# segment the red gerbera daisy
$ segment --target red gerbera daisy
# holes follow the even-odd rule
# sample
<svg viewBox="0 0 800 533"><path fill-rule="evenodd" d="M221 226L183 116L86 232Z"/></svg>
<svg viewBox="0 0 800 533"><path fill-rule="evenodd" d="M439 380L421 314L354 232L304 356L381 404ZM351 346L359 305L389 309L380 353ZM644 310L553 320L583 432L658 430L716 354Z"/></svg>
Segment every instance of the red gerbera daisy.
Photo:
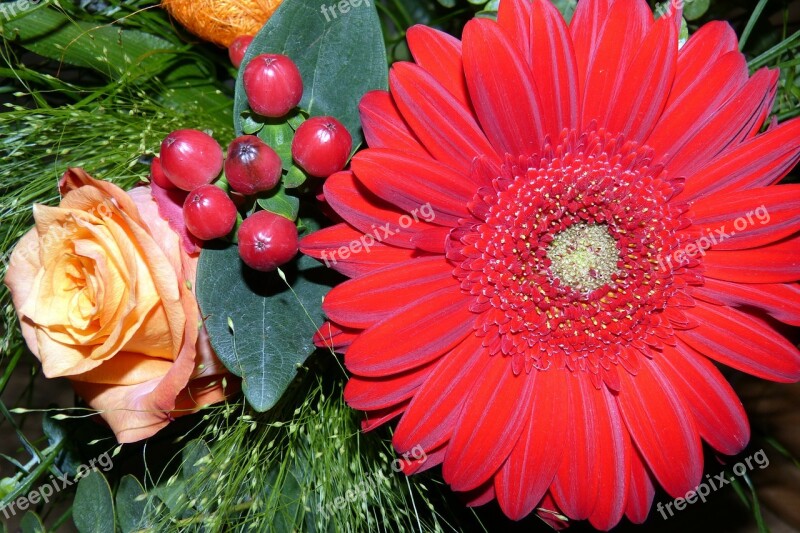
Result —
<svg viewBox="0 0 800 533"><path fill-rule="evenodd" d="M766 379L789 382L800 379L800 352L772 328L776 320L800 326L799 185L774 186L798 162L800 121L795 120L758 134L772 106L779 73L764 68L750 77L734 33L726 23L709 23L678 49L679 12L655 20L644 0L582 0L569 27L554 6L544 0L502 0L498 22L476 18L465 27L462 41L421 25L409 30L408 43L416 63L397 63L390 74L390 92L370 92L361 103L362 121L369 148L353 158L352 171L334 174L325 185L325 198L345 222L306 237L301 249L353 278L331 291L325 301L327 342L343 353L352 376L344 393L349 405L368 412L367 429L401 415L392 443L400 453L421 445L428 461L409 465L408 472L442 463L444 480L478 505L496 498L507 516L519 520L540 505L608 530L625 516L642 523L651 505L656 481L677 498L702 481L702 439L724 455L740 453L749 438L749 426L739 400L711 360Z"/></svg>

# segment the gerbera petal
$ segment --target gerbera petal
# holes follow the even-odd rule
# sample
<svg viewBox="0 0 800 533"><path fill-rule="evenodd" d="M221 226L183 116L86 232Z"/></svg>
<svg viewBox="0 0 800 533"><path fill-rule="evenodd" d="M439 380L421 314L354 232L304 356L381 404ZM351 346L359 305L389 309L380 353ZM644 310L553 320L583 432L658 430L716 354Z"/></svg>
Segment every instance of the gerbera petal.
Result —
<svg viewBox="0 0 800 533"><path fill-rule="evenodd" d="M340 353L345 353L346 349L360 334L360 330L348 328L344 328L327 320L316 332L313 339L314 343L317 347L330 349Z"/></svg>
<svg viewBox="0 0 800 533"><path fill-rule="evenodd" d="M423 157L429 157L428 153L402 118L390 94L386 91L376 90L367 93L363 96L359 105L360 116L365 138L369 147L374 148L388 148Z"/></svg>
<svg viewBox="0 0 800 533"><path fill-rule="evenodd" d="M433 76L435 80L468 109L471 105L467 90L462 61L462 44L458 39L444 32L422 25L415 25L408 29L407 34L408 45L415 62Z"/></svg>
<svg viewBox="0 0 800 533"><path fill-rule="evenodd" d="M640 524L644 523L647 517L654 498L655 492L651 476L639 451L634 448L631 450L630 459L630 481L628 487L628 491L625 514L632 523L636 524Z"/></svg>
<svg viewBox="0 0 800 533"><path fill-rule="evenodd" d="M470 336L441 359L429 378L417 392L397 426L393 438L393 443L398 450L409 450L418 445L425 449L437 448L449 439L463 407L464 400L480 378L491 361L481 346L480 338Z"/></svg>
<svg viewBox="0 0 800 533"><path fill-rule="evenodd" d="M508 38L511 43L515 46L523 59L530 65L532 62L531 53L532 49L531 44L531 10L532 6L530 0L505 0L500 3L498 10L497 19L498 25Z"/></svg>
<svg viewBox="0 0 800 533"><path fill-rule="evenodd" d="M653 25L624 74L620 77L619 92L612 97L611 106L603 123L609 131L623 133L627 140L642 143L649 135L664 109L672 85L676 67L678 31L674 19L676 14L661 18Z"/></svg>
<svg viewBox="0 0 800 533"><path fill-rule="evenodd" d="M563 447L570 452L563 455L553 483L551 492L559 508L572 518L582 520L590 516L595 506L599 485L598 471L599 467L600 440L609 436L603 422L607 422L607 415L598 414L598 403L601 392L594 388L587 376L582 374L569 375L564 383L566 410L565 420L570 420L564 426L562 434Z"/></svg>
<svg viewBox="0 0 800 533"><path fill-rule="evenodd" d="M632 446L614 395L603 386L599 392L596 412L602 420L598 427L604 428L604 434L600 435L598 458L603 458L596 461L599 481L597 499L594 509L589 517L590 523L597 529L606 531L618 524L625 512L630 480L630 469Z"/></svg>
<svg viewBox="0 0 800 533"><path fill-rule="evenodd" d="M430 221L440 225L456 225L459 219L469 216L467 205L474 195L475 187L460 174L442 164L432 160L425 160L394 151L370 149L359 153L352 159L352 167L358 180L375 195L409 213L419 213L427 204L434 210Z"/></svg>
<svg viewBox="0 0 800 533"><path fill-rule="evenodd" d="M687 311L700 325L694 329L678 332L678 336L698 352L723 364L761 378L781 382L792 382L800 380L800 351L761 319L735 309L698 302L697 306Z"/></svg>
<svg viewBox="0 0 800 533"><path fill-rule="evenodd" d="M408 63L394 63L390 73L390 86L393 97L405 121L430 153L438 160L467 175L476 156L483 155L493 157L498 163L500 159L467 108L443 87L426 71L419 66Z"/></svg>
<svg viewBox="0 0 800 533"><path fill-rule="evenodd" d="M439 290L398 310L395 314L364 331L351 345L345 357L345 363L350 371L367 377L398 373L423 365L441 356L460 342L472 329L472 315L469 310L470 300L462 295L457 287Z"/></svg>
<svg viewBox="0 0 800 533"><path fill-rule="evenodd" d="M444 479L457 491L471 490L486 482L504 463L516 444L527 421L533 394L534 382L533 376L525 373L514 375L509 359L498 355L490 357L491 361L484 375L475 383L471 392L467 397L446 454L442 471Z"/></svg>
<svg viewBox="0 0 800 533"><path fill-rule="evenodd" d="M755 307L763 310L779 321L796 326L800 326L800 285L795 283L777 284L756 284L734 283L709 278L705 278L704 286L693 288L693 296L717 305L742 306Z"/></svg>
<svg viewBox="0 0 800 533"><path fill-rule="evenodd" d="M688 411L692 414L701 437L715 449L727 455L735 455L742 451L749 441L750 431L746 414L740 400L725 379L711 362L688 346L680 342L675 348L669 347L664 350L664 357L655 358L654 362L685 401Z"/></svg>
<svg viewBox="0 0 800 533"><path fill-rule="evenodd" d="M344 399L351 408L367 411L372 411L391 408L409 399L428 377L435 366L435 362L427 365L397 374L372 378L353 375L348 381L344 390Z"/></svg>
<svg viewBox="0 0 800 533"><path fill-rule="evenodd" d="M719 108L748 82L748 72L745 59L739 52L731 52L726 54L716 62L704 67L684 89L678 89L674 85L664 111L657 124L647 140L647 145L655 149L657 153L671 155L677 152L695 132L713 116ZM676 77L682 72L678 66Z"/></svg>
<svg viewBox="0 0 800 533"><path fill-rule="evenodd" d="M349 277L356 277L387 266L419 257L428 255L417 250L399 248L383 244L370 235L368 239L364 234L343 223L313 233L303 238L300 243L300 250L305 254L324 262L328 266Z"/></svg>
<svg viewBox="0 0 800 533"><path fill-rule="evenodd" d="M456 286L457 282L452 275L452 268L438 256L399 263L338 285L324 298L323 309L327 316L339 324L355 328L366 328L397 313L399 309L443 288Z"/></svg>
<svg viewBox="0 0 800 533"><path fill-rule="evenodd" d="M710 66L714 64L724 55L730 52L738 52L738 42L735 32L727 22L713 21L704 25L695 32L691 36L680 50L677 62L677 70L668 105L672 103L686 91L704 77ZM746 76L746 67L742 61L743 72Z"/></svg>
<svg viewBox="0 0 800 533"><path fill-rule="evenodd" d="M694 128L684 128L683 143L679 142L670 147L671 156L665 157L661 162L665 164L665 171L674 176L689 176L695 172L728 147L742 142L749 138L761 127L772 104L777 87L778 71L771 71L767 69L761 69L719 109L712 113L704 123L696 124ZM652 146L652 137L647 142Z"/></svg>
<svg viewBox="0 0 800 533"><path fill-rule="evenodd" d="M722 280L744 283L782 283L793 282L800 279L800 256L797 252L800 247L800 236L796 235L778 243L742 251L718 251L713 249L708 251L704 260L705 276Z"/></svg>
<svg viewBox="0 0 800 533"><path fill-rule="evenodd" d="M574 49L579 80L579 94L583 94L585 89L587 76L591 60L599 41L603 26L608 16L613 0L583 0L578 3L570 23L570 30Z"/></svg>
<svg viewBox="0 0 800 533"><path fill-rule="evenodd" d="M532 51L528 54L534 80L541 103L541 109L545 116L550 118L546 132L555 140L564 128L571 130L578 127L580 108L580 89L576 59L569 30L560 12L549 0L533 0L530 22L531 46Z"/></svg>
<svg viewBox="0 0 800 533"><path fill-rule="evenodd" d="M334 174L325 181L324 190L326 201L345 221L365 234L378 235L384 243L405 248L416 248L412 240L417 233L436 227L428 224L420 214L419 206L410 214L374 195L348 171Z"/></svg>
<svg viewBox="0 0 800 533"><path fill-rule="evenodd" d="M800 230L800 221L797 216L800 211L800 184L786 185L719 193L701 198L692 205L692 215L693 226L687 230L690 234L699 236L709 234L712 230L721 229L730 236L713 245L714 250L735 250L763 246L780 240Z"/></svg>
<svg viewBox="0 0 800 533"><path fill-rule="evenodd" d="M626 71L633 58L632 50L640 50L646 35L653 23L653 15L646 3L642 0L617 0L612 3L589 64L586 79L586 85L582 95L582 124L585 129L594 121L605 124L612 106L620 95L623 79L619 74Z"/></svg>
<svg viewBox="0 0 800 533"><path fill-rule="evenodd" d="M686 201L705 196L713 198L712 193L724 191L739 191L776 184L794 168L800 158L800 146L796 141L800 136L800 119L794 119L770 129L770 130L725 151L688 177L683 191L676 197L676 201Z"/></svg>
<svg viewBox="0 0 800 533"><path fill-rule="evenodd" d="M545 131L544 119L530 67L522 58L519 52L506 37L494 21L476 18L466 24L463 37L463 58L467 84L473 105L484 132L499 153L508 153L514 155L532 155L538 150ZM487 76L487 71L493 71L495 75Z"/></svg>
<svg viewBox="0 0 800 533"><path fill-rule="evenodd" d="M365 418L361 423L361 427L362 431L367 432L372 430L401 415L407 408L409 402L406 401L401 404L380 410L367 412Z"/></svg>
<svg viewBox="0 0 800 533"><path fill-rule="evenodd" d="M693 420L687 413L685 405L671 384L659 371L652 361L644 359L641 363L639 371L635 377L625 372L620 373L622 388L617 398L619 406L634 443L641 453L657 480L672 497L682 496L698 484L702 476L702 449L698 432Z"/></svg>
<svg viewBox="0 0 800 533"><path fill-rule="evenodd" d="M565 373L558 371L542 371L530 375L534 377L533 396L527 423L516 445L495 479L495 487L499 504L506 515L513 520L519 520L528 515L539 503L548 489L561 462L563 450L560 423Z"/></svg>

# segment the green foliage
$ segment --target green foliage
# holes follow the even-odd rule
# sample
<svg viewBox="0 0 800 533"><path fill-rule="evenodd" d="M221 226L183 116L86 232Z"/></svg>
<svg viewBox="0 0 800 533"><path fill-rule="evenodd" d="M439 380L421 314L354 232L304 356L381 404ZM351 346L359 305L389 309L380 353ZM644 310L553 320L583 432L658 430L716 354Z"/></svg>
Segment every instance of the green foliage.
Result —
<svg viewBox="0 0 800 533"><path fill-rule="evenodd" d="M112 493L108 482L100 472L94 470L80 480L78 484L73 505L73 517L76 527L82 533L113 532L115 529L116 519Z"/></svg>
<svg viewBox="0 0 800 533"><path fill-rule="evenodd" d="M358 112L358 103L365 92L377 89L386 89L388 76L386 59L378 17L371 5L364 4L343 15L322 16L322 10L328 8L328 0L288 0L283 3L249 46L241 68L244 69L252 58L261 53L278 53L288 55L297 64L304 81L304 94L299 107L311 116L330 115L341 121L350 132L356 146L363 140ZM237 84L234 118L237 131L242 131L242 114L247 108L247 99L240 76Z"/></svg>
<svg viewBox="0 0 800 533"><path fill-rule="evenodd" d="M257 411L264 411L273 407L296 375L298 369L314 349L312 338L322 323L321 301L331 287L318 281L324 271L314 259L303 256L295 263L285 265L286 272L261 273L250 270L241 263L236 246L220 250L206 249L202 252L197 274L196 291L211 342L218 356L230 371L242 378L242 389L250 405Z"/></svg>

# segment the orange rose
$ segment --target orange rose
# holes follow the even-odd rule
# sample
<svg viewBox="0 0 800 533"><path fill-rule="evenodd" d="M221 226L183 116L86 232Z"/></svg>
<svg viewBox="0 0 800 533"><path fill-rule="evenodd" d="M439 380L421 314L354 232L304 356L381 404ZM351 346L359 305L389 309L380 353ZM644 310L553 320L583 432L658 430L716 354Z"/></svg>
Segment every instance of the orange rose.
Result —
<svg viewBox="0 0 800 533"><path fill-rule="evenodd" d="M46 377L68 377L76 390L107 421L121 443L150 437L175 417L224 398L220 377L226 372L213 353L202 329L197 302L193 292L198 254L188 254L182 248L179 237L161 217L148 187L138 187L127 193L113 184L93 179L80 169L69 169L62 180L62 201L58 207L34 205L35 228L26 234L14 249L5 280L11 292L27 344L41 362Z"/></svg>

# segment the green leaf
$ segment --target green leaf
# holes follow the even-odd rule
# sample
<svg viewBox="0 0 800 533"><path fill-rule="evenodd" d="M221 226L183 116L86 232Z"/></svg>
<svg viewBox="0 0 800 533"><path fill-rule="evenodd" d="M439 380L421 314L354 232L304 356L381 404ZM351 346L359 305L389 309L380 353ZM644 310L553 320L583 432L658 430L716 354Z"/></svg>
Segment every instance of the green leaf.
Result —
<svg viewBox="0 0 800 533"><path fill-rule="evenodd" d="M115 79L126 73L130 75L141 73L154 68L159 70L167 66L156 52L175 48L172 43L150 34L135 30L127 30L107 25L99 25L73 20L54 8L49 7L28 12L26 16L0 25L0 35L7 40L18 40L22 46L44 57L81 67L92 68Z"/></svg>
<svg viewBox="0 0 800 533"><path fill-rule="evenodd" d="M258 205L263 209L285 217L291 220L296 220L299 210L299 198L286 193L285 187L282 185L269 193L269 196L263 197L257 200Z"/></svg>
<svg viewBox="0 0 800 533"><path fill-rule="evenodd" d="M314 350L312 337L323 322L321 303L330 286L323 281L327 270L309 257L304 256L284 267L285 283L278 273L261 273L250 270L240 261L237 248L232 246L221 250L203 249L198 266L196 291L211 343L219 358L232 373L243 378L241 386L248 401L256 411L264 411L275 405L297 373L298 368Z"/></svg>
<svg viewBox="0 0 800 533"><path fill-rule="evenodd" d="M100 472L94 470L79 481L73 505L73 520L80 533L111 532L115 530L115 514L113 498L108 482Z"/></svg>
<svg viewBox="0 0 800 533"><path fill-rule="evenodd" d="M194 439L186 444L182 451L182 475L186 480L197 474L203 469L203 466L209 462L211 452L207 444L201 439Z"/></svg>
<svg viewBox="0 0 800 533"><path fill-rule="evenodd" d="M128 533L146 528L146 524L145 510L147 503L145 490L140 483L134 476L127 474L121 480L116 495L116 507L118 514L119 525L123 533Z"/></svg>
<svg viewBox="0 0 800 533"><path fill-rule="evenodd" d="M304 81L304 93L299 107L312 116L331 115L341 121L351 133L354 145L360 144L363 139L358 112L358 102L367 91L387 88L388 71L386 54L379 19L374 4L365 2L357 7L351 7L346 14L336 11L331 15L331 0L285 0L249 46L241 68L244 69L253 56L264 53L278 53L287 55L297 64ZM234 114L234 122L237 133L242 133L242 112L248 108L247 100L241 75L237 81Z"/></svg>
<svg viewBox="0 0 800 533"><path fill-rule="evenodd" d="M294 188L298 187L304 183L308 177L303 170L296 166L297 165L292 165L282 179L284 188Z"/></svg>
<svg viewBox="0 0 800 533"><path fill-rule="evenodd" d="M27 511L23 516L20 523L20 529L22 533L45 533L46 530L39 516L35 513L31 511Z"/></svg>
<svg viewBox="0 0 800 533"><path fill-rule="evenodd" d="M287 171L292 165L291 145L294 133L291 127L287 122L273 123L266 122L258 133L258 137L270 146L278 154L281 159L283 169Z"/></svg>
<svg viewBox="0 0 800 533"><path fill-rule="evenodd" d="M710 5L710 0L687 0L684 5L683 15L689 22L700 18L706 13Z"/></svg>

